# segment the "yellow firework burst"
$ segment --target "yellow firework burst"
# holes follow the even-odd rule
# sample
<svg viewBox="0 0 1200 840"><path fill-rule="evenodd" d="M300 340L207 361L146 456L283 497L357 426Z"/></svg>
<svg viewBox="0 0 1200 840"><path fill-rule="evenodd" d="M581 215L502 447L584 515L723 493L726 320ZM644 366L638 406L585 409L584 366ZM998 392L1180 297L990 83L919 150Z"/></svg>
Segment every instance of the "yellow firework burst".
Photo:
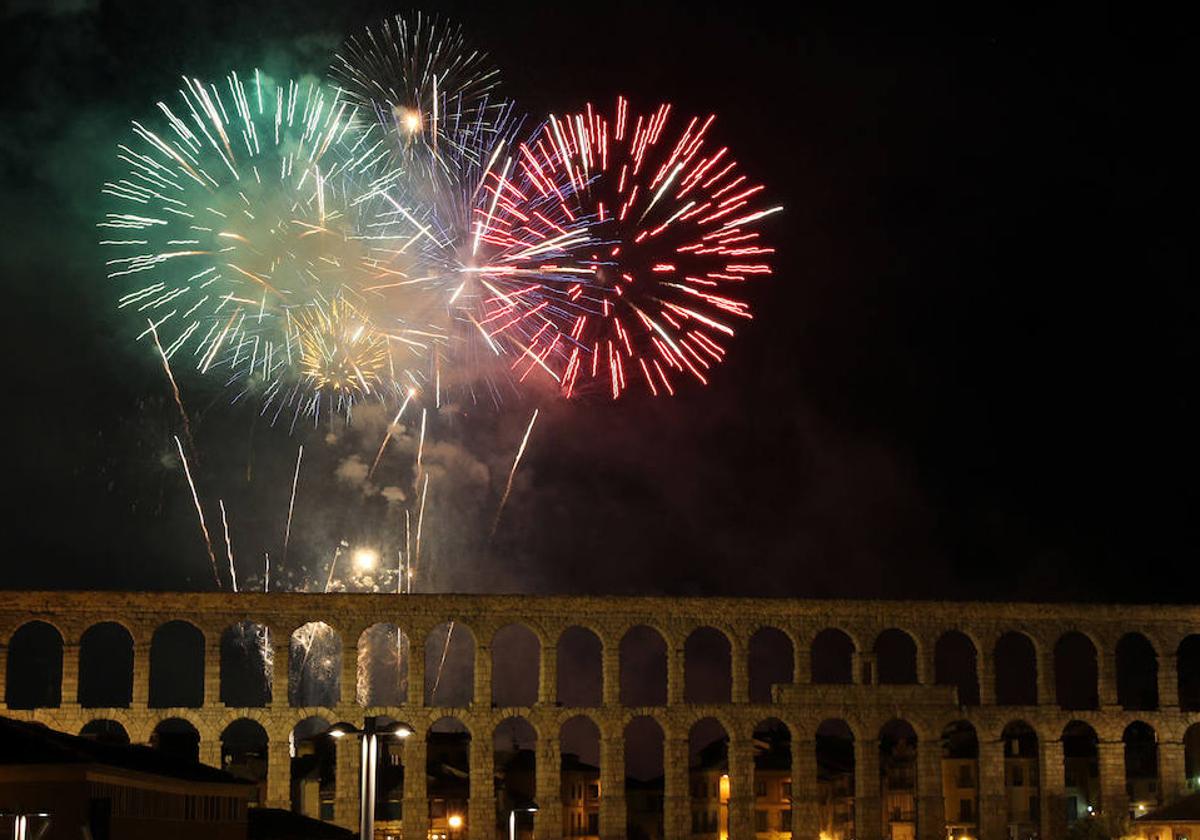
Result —
<svg viewBox="0 0 1200 840"><path fill-rule="evenodd" d="M294 321L299 352L300 369L316 389L357 397L369 395L375 392L383 381L388 366L389 352L387 337L376 330L359 310L343 299L337 299L327 306L306 308Z"/></svg>

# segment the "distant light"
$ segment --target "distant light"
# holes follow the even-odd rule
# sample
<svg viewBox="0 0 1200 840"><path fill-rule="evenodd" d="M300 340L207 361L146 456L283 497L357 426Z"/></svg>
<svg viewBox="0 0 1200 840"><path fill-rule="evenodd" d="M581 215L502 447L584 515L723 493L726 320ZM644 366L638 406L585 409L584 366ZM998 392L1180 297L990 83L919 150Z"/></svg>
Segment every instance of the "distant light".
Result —
<svg viewBox="0 0 1200 840"><path fill-rule="evenodd" d="M361 572L366 572L375 569L380 559L378 552L371 548L363 547L355 550L353 557L353 562L356 569Z"/></svg>
<svg viewBox="0 0 1200 840"><path fill-rule="evenodd" d="M449 828L456 829L461 828L463 824L463 817L457 814L449 815L448 822Z"/></svg>
<svg viewBox="0 0 1200 840"><path fill-rule="evenodd" d="M337 738L342 738L347 734L343 731L338 729L332 729L329 733L332 737Z"/></svg>

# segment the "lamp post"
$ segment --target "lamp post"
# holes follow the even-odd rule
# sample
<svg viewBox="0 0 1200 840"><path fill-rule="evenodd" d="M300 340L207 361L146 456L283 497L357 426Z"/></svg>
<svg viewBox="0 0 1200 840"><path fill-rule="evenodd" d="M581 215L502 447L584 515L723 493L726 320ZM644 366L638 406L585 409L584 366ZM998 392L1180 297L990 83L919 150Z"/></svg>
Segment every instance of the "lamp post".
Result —
<svg viewBox="0 0 1200 840"><path fill-rule="evenodd" d="M378 718L371 716L365 718L362 730L343 722L330 727L329 734L336 739L355 734L361 738L362 757L361 762L360 810L360 840L373 840L376 790L376 771L378 751L378 738L391 736L403 739L413 734L414 730L412 726L403 722L379 724Z"/></svg>
<svg viewBox="0 0 1200 840"><path fill-rule="evenodd" d="M525 813L535 813L539 810L538 805L534 802L529 802L523 806L510 809L509 816L509 840L516 840L516 815L518 812Z"/></svg>

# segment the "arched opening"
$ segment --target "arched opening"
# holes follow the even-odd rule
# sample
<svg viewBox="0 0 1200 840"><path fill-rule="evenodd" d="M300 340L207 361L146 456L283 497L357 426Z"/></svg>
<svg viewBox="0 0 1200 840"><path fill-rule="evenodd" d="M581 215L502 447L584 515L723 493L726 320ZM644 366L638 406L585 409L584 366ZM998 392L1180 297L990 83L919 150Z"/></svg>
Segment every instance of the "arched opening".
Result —
<svg viewBox="0 0 1200 840"><path fill-rule="evenodd" d="M78 702L83 708L104 708L127 707L131 704L133 676L133 639L126 627L114 622L106 622L89 627L80 639Z"/></svg>
<svg viewBox="0 0 1200 840"><path fill-rule="evenodd" d="M855 740L851 730L844 720L837 719L824 720L818 727L815 736L815 749L817 769L818 815L820 832L833 840L849 840L856 836L854 807L856 783Z"/></svg>
<svg viewBox="0 0 1200 840"><path fill-rule="evenodd" d="M1076 631L1062 635L1054 649L1056 689L1060 708L1072 710L1099 709L1098 678L1096 647L1088 637Z"/></svg>
<svg viewBox="0 0 1200 840"><path fill-rule="evenodd" d="M559 638L557 645L557 702L566 707L599 707L602 703L603 681L602 642L595 633L585 627L573 626L565 630Z"/></svg>
<svg viewBox="0 0 1200 840"><path fill-rule="evenodd" d="M222 634L220 645L220 700L225 706L235 708L259 708L267 706L271 701L271 683L273 668L273 654L267 627L250 621L243 621L228 627Z"/></svg>
<svg viewBox="0 0 1200 840"><path fill-rule="evenodd" d="M1064 728L1062 736L1063 749L1066 815L1069 824L1096 812L1099 806L1100 780L1098 738L1091 726L1080 721L1072 721Z"/></svg>
<svg viewBox="0 0 1200 840"><path fill-rule="evenodd" d="M158 627L152 637L150 652L149 706L153 708L198 708L203 706L205 641L203 633L195 626L185 621L175 620Z"/></svg>
<svg viewBox="0 0 1200 840"><path fill-rule="evenodd" d="M334 819L334 802L336 791L337 750L335 738L329 734L330 722L320 717L310 717L296 724L291 733L290 751L290 799L293 812L316 819L329 820Z"/></svg>
<svg viewBox="0 0 1200 840"><path fill-rule="evenodd" d="M88 722L80 731L80 736L94 740L99 743L115 745L128 745L131 741L125 728L120 722L106 719L98 719Z"/></svg>
<svg viewBox="0 0 1200 840"><path fill-rule="evenodd" d="M152 733L150 745L164 753L184 761L199 762L199 732L191 722L182 718L169 718L158 723Z"/></svg>
<svg viewBox="0 0 1200 840"><path fill-rule="evenodd" d="M694 723L689 732L689 766L692 834L729 836L729 816L728 809L731 793L731 782L728 772L728 733L720 722L712 718L705 718Z"/></svg>
<svg viewBox="0 0 1200 840"><path fill-rule="evenodd" d="M1156 733L1152 727L1141 721L1136 721L1127 726L1123 734L1125 776L1130 809L1136 816L1140 816L1157 807L1161 800L1161 787L1158 775L1158 754Z"/></svg>
<svg viewBox="0 0 1200 840"><path fill-rule="evenodd" d="M1116 649L1117 691L1119 704L1126 710L1153 710L1159 707L1158 686L1158 667L1157 656L1151 643L1141 633L1127 633L1118 641Z"/></svg>
<svg viewBox="0 0 1200 840"><path fill-rule="evenodd" d="M970 706L979 705L980 697L977 669L977 654L975 646L969 637L958 631L948 631L939 638L935 646L935 682L940 685L951 685L957 687L959 705Z"/></svg>
<svg viewBox="0 0 1200 840"><path fill-rule="evenodd" d="M570 837L599 836L600 774L600 730L590 718L580 715L566 720L560 730L561 788L565 834Z"/></svg>
<svg viewBox="0 0 1200 840"><path fill-rule="evenodd" d="M522 624L509 624L499 629L492 639L492 703L499 708L530 707L536 703L538 695L541 645L539 640L532 630Z"/></svg>
<svg viewBox="0 0 1200 840"><path fill-rule="evenodd" d="M467 819L470 790L470 755L471 735L469 730L458 718L446 717L434 722L427 735L427 789L431 835L450 836L451 824L463 825Z"/></svg>
<svg viewBox="0 0 1200 840"><path fill-rule="evenodd" d="M1000 705L1036 705L1038 692L1036 652L1033 642L1022 633L1010 631L1003 634L997 642L994 652L995 663L994 667L996 702Z"/></svg>
<svg viewBox="0 0 1200 840"><path fill-rule="evenodd" d="M1040 834L1041 801L1038 754L1039 750L1038 737L1033 729L1023 721L1012 721L1003 730L1007 819L1010 837L1014 840L1032 840Z"/></svg>
<svg viewBox="0 0 1200 840"><path fill-rule="evenodd" d="M474 692L474 678L476 647L474 636L468 626L459 622L449 621L436 626L426 637L424 652L425 673L424 678L425 704L429 706L465 708L471 704Z"/></svg>
<svg viewBox="0 0 1200 840"><path fill-rule="evenodd" d="M893 628L884 630L876 639L874 649L879 684L915 684L917 680L917 650L915 642L909 634L901 630Z"/></svg>
<svg viewBox="0 0 1200 840"><path fill-rule="evenodd" d="M408 636L395 625L388 623L376 623L365 629L359 637L357 648L358 663L357 674L356 701L362 706L389 707L399 706L407 701L408 679L408 669L410 653Z"/></svg>
<svg viewBox="0 0 1200 840"><path fill-rule="evenodd" d="M794 683L794 650L792 642L786 633L772 627L762 627L750 637L748 649L749 697L751 703L771 703L771 689L774 684Z"/></svg>
<svg viewBox="0 0 1200 840"><path fill-rule="evenodd" d="M57 708L61 703L63 646L62 636L56 628L46 622L32 621L20 626L9 640L7 660L7 679L5 689L5 700L9 709Z"/></svg>
<svg viewBox="0 0 1200 840"><path fill-rule="evenodd" d="M700 627L691 632L684 643L684 702L701 704L730 702L732 681L730 642L723 632L712 627Z"/></svg>
<svg viewBox="0 0 1200 840"><path fill-rule="evenodd" d="M632 719L627 725L624 732L625 765L626 769L625 789L627 813L626 840L649 840L663 837L663 802L664 780L663 729L653 717L640 716Z"/></svg>
<svg viewBox="0 0 1200 840"><path fill-rule="evenodd" d="M1200 722L1189 727L1186 731L1183 738L1184 752L1184 760L1187 788L1191 793L1200 792Z"/></svg>
<svg viewBox="0 0 1200 840"><path fill-rule="evenodd" d="M1200 711L1200 634L1192 634L1185 638L1180 644L1177 650L1177 679L1180 709L1186 711Z"/></svg>
<svg viewBox="0 0 1200 840"><path fill-rule="evenodd" d="M813 683L826 684L849 684L853 682L853 655L855 651L854 643L848 635L839 629L827 628L817 634L811 645L811 679Z"/></svg>
<svg viewBox="0 0 1200 840"><path fill-rule="evenodd" d="M769 718L758 723L753 731L754 765L753 791L754 799L754 833L791 834L792 769L791 758L791 734L787 726L777 718Z"/></svg>
<svg viewBox="0 0 1200 840"><path fill-rule="evenodd" d="M265 800L268 765L268 735L260 723L250 719L243 718L230 723L221 734L221 768L235 777L256 785L251 801L255 804L260 804Z"/></svg>
<svg viewBox="0 0 1200 840"><path fill-rule="evenodd" d="M620 667L620 700L623 705L638 707L666 705L667 696L667 651L666 642L656 629L641 624L628 630L621 640L619 649Z"/></svg>
<svg viewBox="0 0 1200 840"><path fill-rule="evenodd" d="M323 621L305 623L291 634L289 649L289 704L295 707L336 706L340 698L340 676L342 660L342 641L339 633Z"/></svg>
<svg viewBox="0 0 1200 840"><path fill-rule="evenodd" d="M404 775L406 771L404 760L404 739L389 736L376 739L376 798L375 811L376 831L384 834L397 836L402 833ZM394 719L386 716L377 716L377 725L382 727L398 722Z"/></svg>
<svg viewBox="0 0 1200 840"><path fill-rule="evenodd" d="M537 734L531 724L522 717L509 717L496 726L493 736L493 764L496 781L496 826L498 836L508 837L510 828L515 830L517 837L533 837L536 816L529 809L536 801L536 772Z"/></svg>
<svg viewBox="0 0 1200 840"><path fill-rule="evenodd" d="M879 763L881 778L880 788L883 799L882 817L885 829L884 836L893 840L914 840L916 836L916 767L917 739L916 732L908 722L900 719L893 719L882 727L879 734Z"/></svg>
<svg viewBox="0 0 1200 840"><path fill-rule="evenodd" d="M973 725L965 721L956 721L946 726L941 735L942 768L945 815L948 835L956 837L978 837L978 768L979 746L977 734Z"/></svg>

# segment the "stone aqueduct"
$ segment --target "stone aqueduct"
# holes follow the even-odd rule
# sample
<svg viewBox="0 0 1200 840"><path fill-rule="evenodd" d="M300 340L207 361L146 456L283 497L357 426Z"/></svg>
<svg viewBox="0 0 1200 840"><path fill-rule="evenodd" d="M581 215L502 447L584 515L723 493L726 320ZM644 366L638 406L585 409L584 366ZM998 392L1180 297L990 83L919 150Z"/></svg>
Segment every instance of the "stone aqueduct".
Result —
<svg viewBox="0 0 1200 840"><path fill-rule="evenodd" d="M690 836L686 737L695 721L715 717L729 734L730 833L733 838L753 838L753 732L760 721L774 717L787 725L792 742L792 836L817 838L815 733L824 720L843 720L855 737L855 822L859 840L881 840L878 739L882 727L899 718L917 733L916 807L918 840L945 840L939 737L948 724L967 720L978 734L980 840L1006 839L1002 731L1015 720L1029 725L1037 735L1042 800L1041 837L1059 838L1065 830L1062 732L1073 720L1088 724L1098 736L1101 809L1114 812L1127 807L1122 735L1131 722L1142 721L1155 731L1162 799L1167 802L1185 792L1184 737L1200 716L1190 697L1181 708L1177 652L1200 641L1200 608L1185 606L1107 606L931 602L827 601L768 599L200 593L185 594L8 592L0 605L0 644L6 645L23 625L41 621L57 629L63 641L61 702L57 708L0 709L0 713L76 732L95 718L121 722L134 742L147 742L158 721L183 717L200 732L202 760L219 763L221 732L244 717L259 722L269 737L266 805L288 807L288 735L298 722L317 715L329 721L359 721L367 714L388 715L414 724L418 734L404 742L404 764L421 767L425 756L424 732L438 720L452 714L472 732L468 821L472 838L492 834L494 807L490 732L514 715L528 720L537 733L537 790L559 790L558 738L563 722L582 714L600 731L600 833L605 840L625 835L624 728L634 717L652 717L664 731L664 829L667 839ZM429 707L418 689L399 707L365 708L356 702L357 641L368 627L383 622L402 629L416 652L433 628L451 619L475 639L474 702L462 708ZM198 708L153 708L148 704L150 647L155 628L177 619L192 623L205 636L204 703ZM134 647L132 700L126 708L81 708L78 703L79 643L87 628L107 621L126 627ZM229 708L220 702L220 638L227 627L247 620L268 627L274 655L271 701L259 708ZM299 708L287 703L289 640L295 628L322 620L343 640L340 702L329 707ZM516 623L529 628L541 643L537 702L522 708L496 708L492 703L490 642L501 628ZM666 641L667 703L646 708L622 705L619 685L621 641L629 629L646 625ZM572 709L557 703L557 640L571 627L584 627L600 639L603 693L599 706ZM729 702L702 704L685 702L686 641L697 628L714 628L728 639ZM1056 646L1065 635L1081 636L1092 644L1095 654L1096 708L1064 709L1056 697ZM1126 710L1118 698L1117 646L1128 634L1141 634L1157 661L1156 707ZM776 628L790 640L793 682L773 685L769 702L750 702L747 653L761 628ZM999 705L993 656L1002 637L1016 633L1031 642L1036 683L1030 704ZM960 704L955 686L935 684L935 650L947 633L963 635L973 645L979 704ZM848 684L818 684L811 680L813 640L833 627L854 643ZM916 684L882 684L873 642L890 629L904 631L916 648ZM337 821L353 823L357 807L357 749L338 752ZM422 773L406 773L404 790L405 836L424 837L426 782ZM557 798L539 794L538 837L560 836L562 821ZM424 658L415 655L409 662L408 685L424 685ZM8 651L0 651L0 697Z"/></svg>

